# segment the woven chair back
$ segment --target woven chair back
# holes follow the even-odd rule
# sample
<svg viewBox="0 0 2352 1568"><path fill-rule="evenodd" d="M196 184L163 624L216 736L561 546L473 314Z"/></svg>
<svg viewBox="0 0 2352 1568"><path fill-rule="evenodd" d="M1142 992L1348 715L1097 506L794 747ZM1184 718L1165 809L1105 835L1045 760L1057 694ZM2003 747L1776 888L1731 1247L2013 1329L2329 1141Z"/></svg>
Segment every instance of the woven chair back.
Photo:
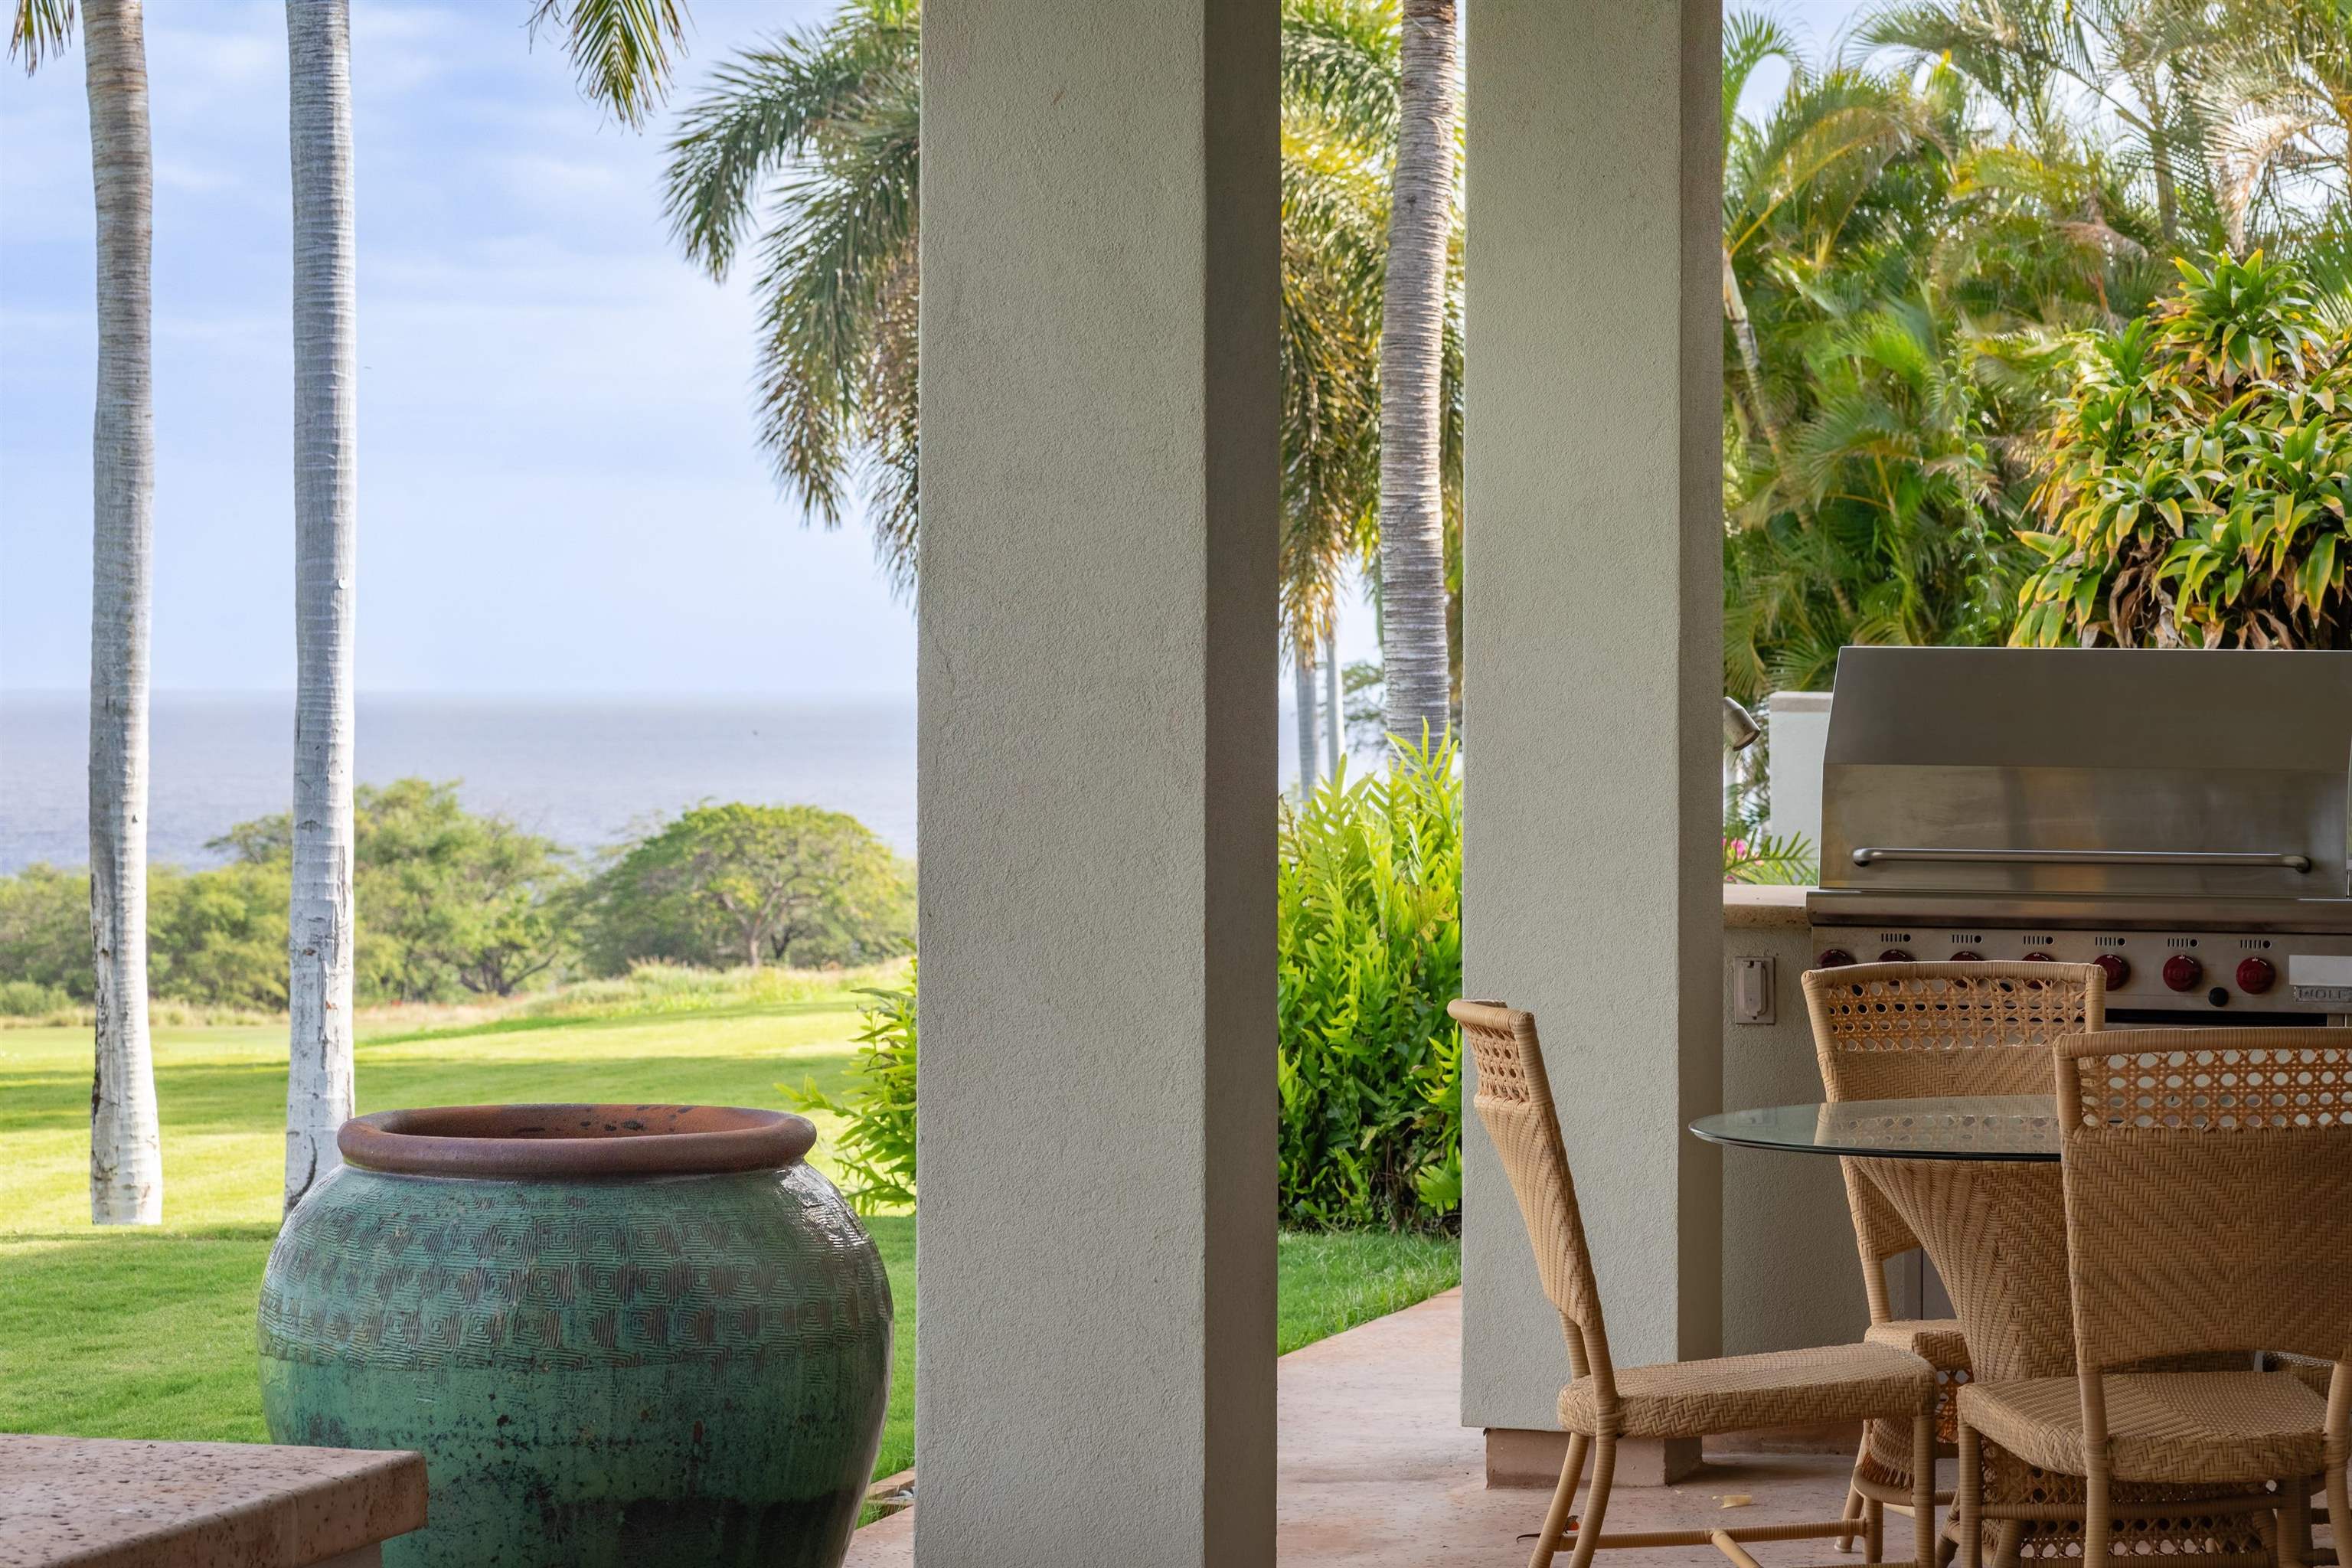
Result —
<svg viewBox="0 0 2352 1568"><path fill-rule="evenodd" d="M1604 1407L1614 1404L1613 1375L1595 1278L1533 1016L1496 1003L1458 1000L1449 1005L1448 1013L1460 1026L1475 1067L1475 1110L1492 1138L1520 1206L1544 1290L1561 1316L1574 1374L1601 1379L1597 1392Z"/></svg>
<svg viewBox="0 0 2352 1568"><path fill-rule="evenodd" d="M2055 1048L2071 1283L2079 1365L2086 1374L2152 1358L2266 1350L2339 1361L2352 1358L2352 1028L2132 1029L2069 1038Z"/></svg>
<svg viewBox="0 0 2352 1568"><path fill-rule="evenodd" d="M2062 1037L2104 1028L2105 976L2096 966L2041 963L1878 963L1811 971L1802 977L1824 1092L1831 1101L1981 1095L2042 1094L2050 1091L2050 1047ZM1875 1321L1887 1316L1877 1263L1916 1247L1920 1243L1873 1184L1845 1161L1846 1184Z"/></svg>

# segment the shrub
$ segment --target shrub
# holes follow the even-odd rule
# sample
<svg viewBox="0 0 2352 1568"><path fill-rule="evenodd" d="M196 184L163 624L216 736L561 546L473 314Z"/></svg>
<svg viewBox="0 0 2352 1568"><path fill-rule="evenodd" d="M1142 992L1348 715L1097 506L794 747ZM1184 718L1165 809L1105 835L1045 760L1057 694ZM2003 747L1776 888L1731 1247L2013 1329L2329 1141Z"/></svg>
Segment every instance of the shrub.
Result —
<svg viewBox="0 0 2352 1568"><path fill-rule="evenodd" d="M1295 808L1286 805L1280 833L1278 966L1281 1215L1285 1225L1300 1227L1435 1228L1459 1208L1461 1105L1458 1032L1444 1010L1461 987L1460 905L1462 795L1451 741L1433 752L1405 749L1386 776L1348 780L1343 770Z"/></svg>
<svg viewBox="0 0 2352 1568"><path fill-rule="evenodd" d="M0 983L20 983L42 991L59 991L72 1003L89 1002L94 991L90 926L89 878L84 870L64 871L45 863L33 863L14 876L0 877Z"/></svg>
<svg viewBox="0 0 2352 1568"><path fill-rule="evenodd" d="M274 1013L285 1009L288 982L289 897L286 868L241 861L189 875L158 867L151 878L149 917L151 993L157 1000L184 1003L206 1009L226 1008Z"/></svg>
<svg viewBox="0 0 2352 1568"><path fill-rule="evenodd" d="M2296 268L2256 252L2242 263L2220 257L2209 273L2180 262L2184 280L2175 296L2121 333L2092 339L2090 362L2048 437L2049 472L2032 503L2050 531L2023 535L2044 560L2022 588L2011 643L2036 646L2107 641L2126 646L2352 648L2352 544L2346 538L2352 502L2352 332L2326 335Z"/></svg>
<svg viewBox="0 0 2352 1568"><path fill-rule="evenodd" d="M916 973L910 965L904 985L866 990L873 1003L862 1011L862 1030L854 1037L861 1048L852 1068L852 1085L838 1101L824 1094L811 1083L792 1093L800 1109L826 1111L841 1118L845 1127L835 1145L835 1154L849 1180L844 1193L857 1213L871 1214L884 1208L912 1207L916 1202L918 1037Z"/></svg>
<svg viewBox="0 0 2352 1568"><path fill-rule="evenodd" d="M12 979L0 982L0 1018L41 1019L73 1009L74 1003L62 987L43 984L28 980Z"/></svg>

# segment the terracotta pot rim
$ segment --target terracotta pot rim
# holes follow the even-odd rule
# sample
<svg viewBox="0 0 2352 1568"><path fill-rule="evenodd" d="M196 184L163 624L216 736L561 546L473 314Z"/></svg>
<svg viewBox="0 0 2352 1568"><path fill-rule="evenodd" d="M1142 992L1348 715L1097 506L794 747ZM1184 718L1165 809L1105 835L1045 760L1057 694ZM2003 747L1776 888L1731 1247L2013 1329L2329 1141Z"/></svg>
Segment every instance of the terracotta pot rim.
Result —
<svg viewBox="0 0 2352 1568"><path fill-rule="evenodd" d="M799 1115L749 1108L698 1105L554 1103L419 1108L386 1110L352 1119L340 1128L337 1144L346 1163L367 1170L404 1174L501 1178L582 1178L704 1174L779 1169L800 1162L816 1140L815 1126Z"/></svg>

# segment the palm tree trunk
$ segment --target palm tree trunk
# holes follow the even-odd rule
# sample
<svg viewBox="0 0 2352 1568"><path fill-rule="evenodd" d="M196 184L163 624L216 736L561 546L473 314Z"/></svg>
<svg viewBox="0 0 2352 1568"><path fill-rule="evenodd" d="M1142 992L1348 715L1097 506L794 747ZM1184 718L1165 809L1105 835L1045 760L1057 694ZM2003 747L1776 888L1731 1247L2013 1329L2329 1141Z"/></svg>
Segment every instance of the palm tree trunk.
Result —
<svg viewBox="0 0 2352 1568"><path fill-rule="evenodd" d="M1302 634L1295 642L1293 651L1295 716L1299 773L1299 797L1302 803L1312 795L1317 786L1318 742L1317 714L1317 689L1311 637Z"/></svg>
<svg viewBox="0 0 2352 1568"><path fill-rule="evenodd" d="M289 997L291 1016L285 1202L289 1213L338 1162L336 1130L352 1112L353 803L356 347L353 198L350 101L348 0L288 0L292 165L297 670Z"/></svg>
<svg viewBox="0 0 2352 1568"><path fill-rule="evenodd" d="M1344 744L1339 669L1336 639L1336 617L1326 628L1323 647L1323 669L1326 728L1328 739L1327 763L1328 775L1337 778L1340 773Z"/></svg>
<svg viewBox="0 0 2352 1568"><path fill-rule="evenodd" d="M1443 517L1441 374L1454 185L1457 40L1454 0L1405 0L1402 17L1399 140L1394 165L1381 352L1381 542L1386 724L1392 736L1414 742L1444 734L1449 723L1450 676Z"/></svg>
<svg viewBox="0 0 2352 1568"><path fill-rule="evenodd" d="M1746 305L1729 249L1722 251L1722 289L1725 312L1738 346L1750 415L1777 462L1781 459L1780 434L1769 410L1763 384L1759 343Z"/></svg>
<svg viewBox="0 0 2352 1568"><path fill-rule="evenodd" d="M96 203L98 359L93 430L93 575L89 766L90 915L95 985L95 1063L91 1103L90 1201L93 1224L156 1224L162 1219L162 1163L148 1015L146 912L150 616L154 458L151 345L152 157L142 0L85 0L83 10L88 99Z"/></svg>

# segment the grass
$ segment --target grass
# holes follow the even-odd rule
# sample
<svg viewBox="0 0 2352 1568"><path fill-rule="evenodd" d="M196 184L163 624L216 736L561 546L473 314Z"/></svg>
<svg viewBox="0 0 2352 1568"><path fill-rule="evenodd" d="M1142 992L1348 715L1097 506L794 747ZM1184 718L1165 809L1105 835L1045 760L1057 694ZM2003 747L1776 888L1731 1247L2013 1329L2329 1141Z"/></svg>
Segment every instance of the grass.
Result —
<svg viewBox="0 0 2352 1568"><path fill-rule="evenodd" d="M283 1024L157 1027L154 1051L165 1156L164 1226L98 1231L86 1223L89 1035L79 1026L0 1029L0 1430L182 1440L266 1441L253 1359L253 1315L261 1270L276 1228L281 1178L285 1034ZM788 1106L784 1085L843 1089L865 975L724 980L672 976L579 988L495 1017L365 1017L356 1053L361 1109L509 1100L657 1100ZM1279 1345L1284 1352L1449 1288L1458 1279L1458 1250L1449 1239L1378 1234L1286 1235L1281 1239ZM903 1469L912 1459L915 1299L914 1215L869 1217L898 1306L892 1397L876 1475ZM834 1119L816 1114L822 1140L812 1162L829 1174Z"/></svg>

